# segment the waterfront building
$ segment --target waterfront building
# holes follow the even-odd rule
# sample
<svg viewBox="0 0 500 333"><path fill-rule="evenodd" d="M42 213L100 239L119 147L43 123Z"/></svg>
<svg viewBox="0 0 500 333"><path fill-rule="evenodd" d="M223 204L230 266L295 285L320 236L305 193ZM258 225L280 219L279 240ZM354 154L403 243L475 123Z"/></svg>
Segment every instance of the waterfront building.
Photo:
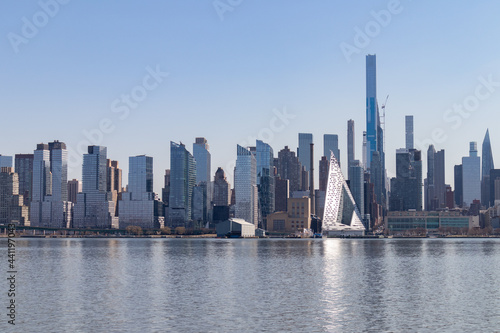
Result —
<svg viewBox="0 0 500 333"><path fill-rule="evenodd" d="M14 224L24 226L30 226L29 215L29 211L28 206L24 205L24 197L19 192L19 183L18 174L14 172L14 168L10 167L0 167L0 224Z"/></svg>
<svg viewBox="0 0 500 333"><path fill-rule="evenodd" d="M289 198L287 203L288 209L287 211L276 212L268 216L268 221L267 229L268 231L285 233L292 233L306 229L311 229L311 199L305 196L300 198Z"/></svg>
<svg viewBox="0 0 500 333"><path fill-rule="evenodd" d="M333 153L331 153L330 162L330 166L323 219L323 234L327 236L350 235L364 235L365 227L362 222L362 218L350 190L345 181L339 165Z"/></svg>
<svg viewBox="0 0 500 333"><path fill-rule="evenodd" d="M33 185L32 183L33 197L30 206L30 221L32 226L42 227L63 228L71 227L72 222L72 215L73 203L68 201L67 182L68 155L65 143L56 141L45 144L38 144L37 148L34 152L33 167Z"/></svg>
<svg viewBox="0 0 500 333"><path fill-rule="evenodd" d="M250 150L239 145L237 145L237 156L235 172L235 217L240 218L252 224L257 228L258 224L258 200L257 177L257 165L255 156Z"/></svg>
<svg viewBox="0 0 500 333"><path fill-rule="evenodd" d="M121 194L121 199L119 203L119 223L120 229L124 229L129 226L138 226L144 229L150 229L164 227L163 208L158 211L154 208L158 204L153 189L153 157L143 155L129 157L129 163L128 186L127 191Z"/></svg>
<svg viewBox="0 0 500 333"><path fill-rule="evenodd" d="M391 192L389 209L392 211L403 211L413 209L418 211L422 211L422 168L421 153L419 150L402 148L396 151L396 177L391 179Z"/></svg>
<svg viewBox="0 0 500 333"><path fill-rule="evenodd" d="M459 211L390 211L385 218L385 228L392 233L399 233L418 229L428 231L445 231L449 228L467 230L474 227L479 227L479 220L478 216L463 216Z"/></svg>
<svg viewBox="0 0 500 333"><path fill-rule="evenodd" d="M79 228L95 228L106 229L119 227L119 220L116 214L116 202L112 200L112 195L108 190L108 171L107 148L103 146L98 146L92 145L88 147L87 153L83 155L82 174L82 192L77 194L77 201L74 207L74 227Z"/></svg>

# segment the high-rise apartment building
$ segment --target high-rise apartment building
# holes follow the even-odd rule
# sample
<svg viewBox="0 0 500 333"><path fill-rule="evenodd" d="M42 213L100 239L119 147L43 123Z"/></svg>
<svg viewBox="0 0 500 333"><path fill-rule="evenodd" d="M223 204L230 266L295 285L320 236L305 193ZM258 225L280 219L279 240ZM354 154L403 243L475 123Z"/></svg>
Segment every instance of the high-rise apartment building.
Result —
<svg viewBox="0 0 500 333"><path fill-rule="evenodd" d="M210 182L211 172L211 155L209 151L209 145L204 137L198 137L195 139L195 143L193 143L193 156L196 162L196 184L199 184L200 182L204 182L208 184Z"/></svg>
<svg viewBox="0 0 500 333"><path fill-rule="evenodd" d="M419 150L403 148L405 149L398 149L396 153L396 177L391 179L391 192L389 205L389 209L392 211L422 210L422 168L421 153Z"/></svg>
<svg viewBox="0 0 500 333"><path fill-rule="evenodd" d="M68 181L68 201L75 203L77 202L77 194L81 192L82 192L82 185L81 181L77 180L78 179L75 179Z"/></svg>
<svg viewBox="0 0 500 333"><path fill-rule="evenodd" d="M275 211L275 187L274 164L274 156L272 147L268 144L260 140L256 140L256 151L257 177L258 195L260 214L259 222L261 222L260 226L265 227L266 216Z"/></svg>
<svg viewBox="0 0 500 333"><path fill-rule="evenodd" d="M445 150L436 151L433 145L429 145L427 153L427 177L425 183L425 211L434 211L440 208L444 208L445 206L446 189L445 184Z"/></svg>
<svg viewBox="0 0 500 333"><path fill-rule="evenodd" d="M459 207L462 207L463 203L463 185L462 180L463 182L462 173L462 164L458 165L454 165L454 197L455 205Z"/></svg>
<svg viewBox="0 0 500 333"><path fill-rule="evenodd" d="M278 152L277 167L277 173L281 179L285 179L289 180L289 191L292 193L296 191L300 191L302 188L302 166L298 158L296 157L295 152L291 151L288 146L283 147L285 148Z"/></svg>
<svg viewBox="0 0 500 333"><path fill-rule="evenodd" d="M364 184L364 170L359 160L355 160L350 163L348 170L349 185L352 195L357 206L359 210L361 217L364 218Z"/></svg>
<svg viewBox="0 0 500 333"><path fill-rule="evenodd" d="M12 167L12 156L8 156L2 155L0 153L0 168L3 167Z"/></svg>

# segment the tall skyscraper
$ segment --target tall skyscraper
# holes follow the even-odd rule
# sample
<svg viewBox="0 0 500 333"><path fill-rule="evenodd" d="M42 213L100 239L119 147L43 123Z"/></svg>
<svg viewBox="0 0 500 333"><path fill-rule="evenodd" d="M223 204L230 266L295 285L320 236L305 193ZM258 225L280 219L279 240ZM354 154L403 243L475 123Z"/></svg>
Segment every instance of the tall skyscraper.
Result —
<svg viewBox="0 0 500 333"><path fill-rule="evenodd" d="M338 135L334 134L324 134L324 152L323 156L330 156L330 151L334 151L333 152L337 160L340 164L340 151L338 147Z"/></svg>
<svg viewBox="0 0 500 333"><path fill-rule="evenodd" d="M229 206L230 202L230 194L231 188L229 183L227 180L224 170L220 166L215 173L214 182L214 189L213 202L214 206Z"/></svg>
<svg viewBox="0 0 500 333"><path fill-rule="evenodd" d="M349 168L351 161L352 163L355 159L355 133L354 120L350 119L349 121L348 119L347 137L348 147L348 162L348 166ZM329 155L324 155L327 156Z"/></svg>
<svg viewBox="0 0 500 333"><path fill-rule="evenodd" d="M258 202L257 179L257 165L255 157L250 150L239 145L237 145L237 155L235 175L235 202L236 200L235 215L236 218L241 218L257 227L258 221Z"/></svg>
<svg viewBox="0 0 500 333"><path fill-rule="evenodd" d="M12 156L7 156L3 155L3 157L0 153L0 168L3 167L12 167Z"/></svg>
<svg viewBox="0 0 500 333"><path fill-rule="evenodd" d="M376 74L376 55L366 55L366 113L367 151L367 158L366 165L370 167L373 153L378 150L377 139L378 137L377 132L380 122L378 108L377 97Z"/></svg>
<svg viewBox="0 0 500 333"><path fill-rule="evenodd" d="M490 201L490 170L494 169L494 165L490 140L489 134L489 130L487 129L482 145L482 161L481 196L481 202L484 207L489 207Z"/></svg>
<svg viewBox="0 0 500 333"><path fill-rule="evenodd" d="M348 174L350 183L349 185L352 195L360 213L361 218L364 218L364 170L359 160L355 160L350 163L348 170Z"/></svg>
<svg viewBox="0 0 500 333"><path fill-rule="evenodd" d="M463 182L462 173L462 166L461 164L459 165L455 165L454 168L454 197L455 205L459 207L462 207L463 203L463 185L462 180Z"/></svg>
<svg viewBox="0 0 500 333"><path fill-rule="evenodd" d="M33 197L31 203L30 214L31 226L48 227L63 228L71 226L73 204L68 201L67 184L67 170L68 156L65 143L57 141L46 144L39 144L34 152L33 169Z"/></svg>
<svg viewBox="0 0 500 333"><path fill-rule="evenodd" d="M280 178L289 180L289 191L292 193L301 190L302 186L302 166L298 158L296 157L295 152L291 151L288 146L286 146L278 152L277 172Z"/></svg>
<svg viewBox="0 0 500 333"><path fill-rule="evenodd" d="M108 190L108 173L107 148L103 146L88 146L88 153L83 155L82 174L82 192L77 194L77 201L74 207L74 227L79 228L119 228L119 221L116 215L116 202L112 200L112 195Z"/></svg>
<svg viewBox="0 0 500 333"><path fill-rule="evenodd" d="M15 154L15 171L18 175L19 179L19 194L23 195L24 201L24 205L29 207L31 202L32 196L33 170L34 154Z"/></svg>
<svg viewBox="0 0 500 333"><path fill-rule="evenodd" d="M367 151L367 138L366 131L363 131L362 151L362 163L364 168L367 169L369 168L368 164Z"/></svg>
<svg viewBox="0 0 500 333"><path fill-rule="evenodd" d="M196 184L199 184L201 182L206 182L207 184L210 182L211 172L211 155L209 151L209 146L206 139L203 137L198 137L195 139L195 143L193 143L193 156L196 162Z"/></svg>
<svg viewBox="0 0 500 333"><path fill-rule="evenodd" d="M405 127L406 149L414 149L414 139L413 120L413 115L407 115L405 118Z"/></svg>
<svg viewBox="0 0 500 333"><path fill-rule="evenodd" d="M490 191L490 197L489 195L490 201L489 206L492 207L496 205L495 201L500 200L500 196L499 193L500 189L497 185L500 180L500 169L492 169L491 168L489 177L490 179L490 187L489 185Z"/></svg>
<svg viewBox="0 0 500 333"><path fill-rule="evenodd" d="M310 133L299 133L298 136L299 145L297 153L298 158L301 164L301 165L305 167L306 171L310 171L310 144L313 143L313 135Z"/></svg>
<svg viewBox="0 0 500 333"><path fill-rule="evenodd" d="M257 180L260 211L260 216L263 222L268 215L274 212L275 206L275 188L274 165L274 156L272 147L268 144L260 140L256 140L256 152L257 174ZM260 225L263 227L266 225Z"/></svg>
<svg viewBox="0 0 500 333"><path fill-rule="evenodd" d="M474 200L480 200L481 196L480 183L481 185L480 176L481 171L480 166L480 158L477 153L477 142L470 142L470 148L468 157L462 157L462 173L463 195L463 200L466 207L470 206Z"/></svg>
<svg viewBox="0 0 500 333"><path fill-rule="evenodd" d="M153 192L153 158L145 155L129 157L129 163L128 186L127 192L123 192L121 196L122 198L119 203L119 221L120 229L124 229L129 226L139 226L148 229L163 227L164 223L163 214L162 210L159 215L155 210L155 196Z"/></svg>
<svg viewBox="0 0 500 333"><path fill-rule="evenodd" d="M193 155L190 154L182 143L178 144L174 142L171 142L170 147L170 186L169 209L169 215L170 225L174 227L181 226L185 226L192 218L193 189L196 181L196 162L194 159Z"/></svg>
<svg viewBox="0 0 500 333"><path fill-rule="evenodd" d="M439 208L443 208L445 204L446 189L445 184L445 150L436 151L433 145L429 145L427 153L427 177L425 183L425 191L426 195L425 200L425 210L429 211L433 211Z"/></svg>
<svg viewBox="0 0 500 333"><path fill-rule="evenodd" d="M377 99L376 68L376 55L366 55L366 117L367 123L366 128L367 138L366 167L370 169L370 180L374 185L376 200L378 204L385 208L386 206L386 176L385 163L384 140L384 133L381 124Z"/></svg>

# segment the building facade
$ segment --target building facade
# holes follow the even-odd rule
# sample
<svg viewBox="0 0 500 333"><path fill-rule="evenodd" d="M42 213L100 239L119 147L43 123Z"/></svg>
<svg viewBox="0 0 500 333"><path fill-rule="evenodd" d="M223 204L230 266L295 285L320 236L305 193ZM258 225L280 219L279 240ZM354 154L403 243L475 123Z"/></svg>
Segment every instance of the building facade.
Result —
<svg viewBox="0 0 500 333"><path fill-rule="evenodd" d="M239 145L237 145L237 156L235 172L235 217L240 218L258 227L258 200L257 177L257 165L255 156L250 150Z"/></svg>
<svg viewBox="0 0 500 333"><path fill-rule="evenodd" d="M463 196L463 202L466 207L470 206L474 200L481 200L481 186L480 175L481 171L480 166L480 158L477 153L477 142L470 142L469 156L462 157L462 174Z"/></svg>
<svg viewBox="0 0 500 333"><path fill-rule="evenodd" d="M173 227L184 226L193 219L192 213L193 197L193 191L196 181L196 162L191 154L182 143L178 144L171 141L170 150L170 183L169 206L169 225Z"/></svg>

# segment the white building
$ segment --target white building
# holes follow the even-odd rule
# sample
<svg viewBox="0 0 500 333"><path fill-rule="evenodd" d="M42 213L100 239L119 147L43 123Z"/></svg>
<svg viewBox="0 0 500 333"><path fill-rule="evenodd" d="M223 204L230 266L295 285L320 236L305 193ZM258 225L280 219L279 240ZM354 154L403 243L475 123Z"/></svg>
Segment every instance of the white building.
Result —
<svg viewBox="0 0 500 333"><path fill-rule="evenodd" d="M235 217L247 221L257 227L258 223L258 201L257 178L256 172L257 168L256 159L250 150L238 145L237 146L237 155L235 175L235 199L236 203L235 212Z"/></svg>

